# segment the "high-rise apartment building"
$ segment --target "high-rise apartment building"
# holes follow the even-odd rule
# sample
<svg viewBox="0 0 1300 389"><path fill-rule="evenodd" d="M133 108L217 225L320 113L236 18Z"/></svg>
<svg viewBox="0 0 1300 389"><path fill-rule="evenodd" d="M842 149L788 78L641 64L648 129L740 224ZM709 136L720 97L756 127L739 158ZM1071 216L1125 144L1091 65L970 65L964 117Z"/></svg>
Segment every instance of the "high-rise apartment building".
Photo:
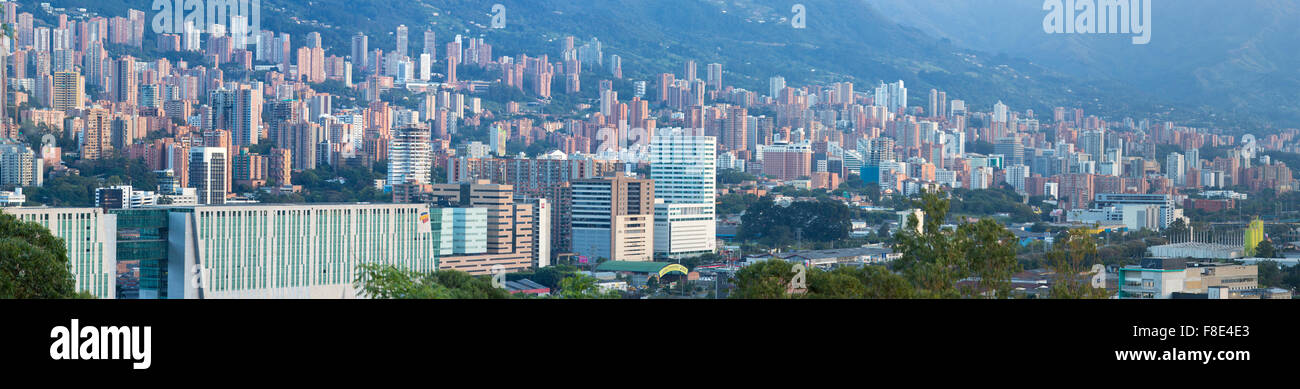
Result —
<svg viewBox="0 0 1300 389"><path fill-rule="evenodd" d="M432 183L430 176L433 163L433 149L428 128L412 128L400 128L393 132L393 136L389 142L389 153L387 183L389 185L414 184L418 185Z"/></svg>
<svg viewBox="0 0 1300 389"><path fill-rule="evenodd" d="M707 65L707 82L710 88L716 90L721 90L723 87L723 65L718 63L711 63Z"/></svg>
<svg viewBox="0 0 1300 389"><path fill-rule="evenodd" d="M80 109L84 107L84 77L79 73L71 71L53 73L52 91L53 109L57 111L61 111L65 112L72 109Z"/></svg>
<svg viewBox="0 0 1300 389"><path fill-rule="evenodd" d="M136 62L134 58L130 56L125 56L114 62L114 71L112 89L112 93L114 97L114 101L131 105L136 105L138 102L138 81L135 69Z"/></svg>
<svg viewBox="0 0 1300 389"><path fill-rule="evenodd" d="M38 158L35 152L25 144L0 139L0 186L6 187L43 186L44 161L42 158Z"/></svg>
<svg viewBox="0 0 1300 389"><path fill-rule="evenodd" d="M422 54L428 54L432 58L436 58L436 52L437 47L436 36L436 32L432 30L426 30L423 35L423 43Z"/></svg>
<svg viewBox="0 0 1300 389"><path fill-rule="evenodd" d="M737 151L746 150L748 146L749 132L757 130L748 128L749 116L746 108L735 107L727 110L727 117L724 121L723 143L727 151Z"/></svg>
<svg viewBox="0 0 1300 389"><path fill-rule="evenodd" d="M109 110L100 108L92 108L87 114L85 122L81 158L88 160L93 160L106 157L113 151L112 142L112 126L113 116Z"/></svg>
<svg viewBox="0 0 1300 389"><path fill-rule="evenodd" d="M1165 167L1166 173L1166 177L1173 181L1174 185L1178 186L1182 186L1186 185L1186 170L1187 172L1186 160L1182 154L1174 152L1169 154L1167 158Z"/></svg>
<svg viewBox="0 0 1300 389"><path fill-rule="evenodd" d="M799 143L780 143L762 147L762 174L773 176L781 180L797 180L810 178L812 171L812 148L810 143L806 141Z"/></svg>
<svg viewBox="0 0 1300 389"><path fill-rule="evenodd" d="M248 85L243 85L238 89L233 91L234 103L230 126L236 145L243 146L257 144L261 137L261 130L263 103L263 93L259 90L253 88Z"/></svg>
<svg viewBox="0 0 1300 389"><path fill-rule="evenodd" d="M885 107L891 113L898 113L906 110L908 103L907 90L902 79L894 83L886 84L882 82L875 90L875 94L874 105Z"/></svg>

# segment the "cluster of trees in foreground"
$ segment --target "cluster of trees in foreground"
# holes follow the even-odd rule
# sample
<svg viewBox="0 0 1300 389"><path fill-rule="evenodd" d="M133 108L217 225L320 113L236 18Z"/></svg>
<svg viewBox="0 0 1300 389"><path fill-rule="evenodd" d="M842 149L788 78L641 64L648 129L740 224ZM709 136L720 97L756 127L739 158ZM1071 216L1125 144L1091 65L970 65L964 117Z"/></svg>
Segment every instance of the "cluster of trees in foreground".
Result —
<svg viewBox="0 0 1300 389"><path fill-rule="evenodd" d="M505 289L494 286L491 277L475 276L457 270L441 270L434 272L414 272L390 265L364 264L359 267L354 283L361 291L362 296L377 299L495 299L532 298L527 295L513 295ZM578 274L571 269L561 268L552 269L548 267L544 275L538 275L545 285L552 289L551 298L572 299L607 299L620 298L621 294L617 291L601 292L594 277Z"/></svg>
<svg viewBox="0 0 1300 389"><path fill-rule="evenodd" d="M749 266L736 273L734 298L759 299L806 298L1011 298L1012 276L1021 270L1016 257L1017 238L1001 224L988 219L973 223L963 223L955 228L941 228L949 210L949 199L934 193L927 193L913 204L926 213L923 222L911 216L906 227L895 234L895 248L903 256L888 266L841 267L828 271L814 268L801 272L794 264L775 259ZM1066 299L1107 298L1105 288L1094 288L1090 272L1093 264L1097 263L1097 242L1086 230L1070 230L1065 240L1057 243L1047 258L1055 279L1049 294L1051 298Z"/></svg>

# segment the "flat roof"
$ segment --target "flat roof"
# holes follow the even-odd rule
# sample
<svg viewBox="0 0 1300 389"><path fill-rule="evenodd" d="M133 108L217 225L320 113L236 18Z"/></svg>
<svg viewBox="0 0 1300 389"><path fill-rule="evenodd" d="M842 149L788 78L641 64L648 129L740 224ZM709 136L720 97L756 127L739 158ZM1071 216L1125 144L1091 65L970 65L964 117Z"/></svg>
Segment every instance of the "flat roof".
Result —
<svg viewBox="0 0 1300 389"><path fill-rule="evenodd" d="M657 274L662 273L666 270L679 270L685 273L685 267L675 263L669 262L643 262L621 261L608 261L598 265L595 270L600 271L624 272L647 273L653 273ZM671 267L679 268L681 269L668 269Z"/></svg>

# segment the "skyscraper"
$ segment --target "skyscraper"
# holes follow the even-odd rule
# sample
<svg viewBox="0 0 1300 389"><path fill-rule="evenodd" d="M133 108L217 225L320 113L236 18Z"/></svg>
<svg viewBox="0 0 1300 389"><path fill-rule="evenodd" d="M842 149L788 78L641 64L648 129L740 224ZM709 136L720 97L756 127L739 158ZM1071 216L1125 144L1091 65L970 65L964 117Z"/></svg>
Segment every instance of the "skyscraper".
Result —
<svg viewBox="0 0 1300 389"><path fill-rule="evenodd" d="M229 188L229 159L227 149L222 147L195 147L190 150L189 173L189 183L197 190L198 204L224 204Z"/></svg>
<svg viewBox="0 0 1300 389"><path fill-rule="evenodd" d="M426 128L403 128L395 130L389 146L389 155L387 181L387 185L416 184L428 184L433 183L430 179L433 157L433 150L430 138L430 130Z"/></svg>
<svg viewBox="0 0 1300 389"><path fill-rule="evenodd" d="M769 79L769 97L776 98L780 96L781 90L785 89L786 85L785 79L780 76L774 76Z"/></svg>
<svg viewBox="0 0 1300 389"><path fill-rule="evenodd" d="M654 251L673 257L696 255L714 252L716 245L715 203L716 195L716 141L715 137L691 135L688 131L678 128L660 129L652 140L650 151L651 176L654 181L655 213Z"/></svg>
<svg viewBox="0 0 1300 389"><path fill-rule="evenodd" d="M995 153L1003 155L1004 159L1004 166L1019 165L1025 165L1024 148L1018 137L1012 136L998 138L995 147Z"/></svg>
<svg viewBox="0 0 1300 389"><path fill-rule="evenodd" d="M1093 160L1100 160L1103 156L1105 149L1105 130L1092 130L1083 132L1079 137L1078 144L1082 152L1090 155Z"/></svg>
<svg viewBox="0 0 1300 389"><path fill-rule="evenodd" d="M396 51L399 56L409 56L408 28L404 25L398 25L395 33L396 45Z"/></svg>
<svg viewBox="0 0 1300 389"><path fill-rule="evenodd" d="M727 117L724 122L724 145L727 151L735 151L746 150L748 145L749 131L752 131L748 127L748 116L747 109L739 107L734 107L727 110Z"/></svg>
<svg viewBox="0 0 1300 389"><path fill-rule="evenodd" d="M262 94L260 90L256 90L246 85L241 85L241 88L233 92L234 102L234 108L231 120L231 129L236 144L240 146L257 144L261 136L260 124L262 123Z"/></svg>
<svg viewBox="0 0 1300 389"><path fill-rule="evenodd" d="M436 50L437 46L436 39L436 35L435 31L431 30L426 30L423 35L423 44L422 53L427 54L432 58L436 58Z"/></svg>
<svg viewBox="0 0 1300 389"><path fill-rule="evenodd" d="M134 105L138 104L137 95L137 75L135 69L135 59L130 56L124 56L115 62L112 90L114 98L114 101Z"/></svg>
<svg viewBox="0 0 1300 389"><path fill-rule="evenodd" d="M93 160L106 157L112 150L112 115L107 109L95 108L88 112L85 122L84 132L81 155L82 159Z"/></svg>
<svg viewBox="0 0 1300 389"><path fill-rule="evenodd" d="M723 87L723 65L718 63L711 63L707 65L707 81L710 87L715 90L721 90Z"/></svg>
<svg viewBox="0 0 1300 389"><path fill-rule="evenodd" d="M1183 155L1174 151L1168 155L1165 168L1166 170L1166 176L1177 186L1182 186L1186 185L1186 161Z"/></svg>
<svg viewBox="0 0 1300 389"><path fill-rule="evenodd" d="M8 62L7 49L5 50L0 50L0 86L3 86L0 91L0 124L4 124L7 123L7 99L8 79L7 68L4 64Z"/></svg>
<svg viewBox="0 0 1300 389"><path fill-rule="evenodd" d="M907 90L902 79L894 83L886 84L882 82L875 90L875 105L885 107L890 113L898 113L906 110L908 102Z"/></svg>
<svg viewBox="0 0 1300 389"><path fill-rule="evenodd" d="M457 69L458 61L456 57L449 55L446 61L447 63L446 68L445 83L454 85L458 83L457 73Z"/></svg>
<svg viewBox="0 0 1300 389"><path fill-rule="evenodd" d="M368 37L363 33L359 32L352 37L351 52L351 61L364 69L368 69L369 67L366 58L369 50L368 45Z"/></svg>
<svg viewBox="0 0 1300 389"><path fill-rule="evenodd" d="M937 117L941 116L939 109L938 94L937 89L931 89L929 95L929 104L927 113L929 117Z"/></svg>
<svg viewBox="0 0 1300 389"><path fill-rule="evenodd" d="M71 71L53 73L53 103L52 108L57 111L66 111L72 109L80 109L84 107L84 77L78 73ZM0 73L4 72L0 69Z"/></svg>

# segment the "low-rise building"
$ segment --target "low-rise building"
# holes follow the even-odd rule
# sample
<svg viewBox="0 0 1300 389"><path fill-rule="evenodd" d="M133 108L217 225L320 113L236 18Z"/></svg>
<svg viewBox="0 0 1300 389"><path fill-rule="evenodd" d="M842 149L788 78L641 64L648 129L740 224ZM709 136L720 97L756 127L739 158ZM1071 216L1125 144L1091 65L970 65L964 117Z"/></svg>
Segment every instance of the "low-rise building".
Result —
<svg viewBox="0 0 1300 389"><path fill-rule="evenodd" d="M1188 262L1184 259L1170 258L1148 258L1143 260L1140 265L1121 267L1118 272L1119 291L1118 298L1123 299L1161 299L1184 298L1237 299L1260 298L1266 293L1258 292L1258 268L1254 265L1239 265L1231 263L1197 262Z"/></svg>

